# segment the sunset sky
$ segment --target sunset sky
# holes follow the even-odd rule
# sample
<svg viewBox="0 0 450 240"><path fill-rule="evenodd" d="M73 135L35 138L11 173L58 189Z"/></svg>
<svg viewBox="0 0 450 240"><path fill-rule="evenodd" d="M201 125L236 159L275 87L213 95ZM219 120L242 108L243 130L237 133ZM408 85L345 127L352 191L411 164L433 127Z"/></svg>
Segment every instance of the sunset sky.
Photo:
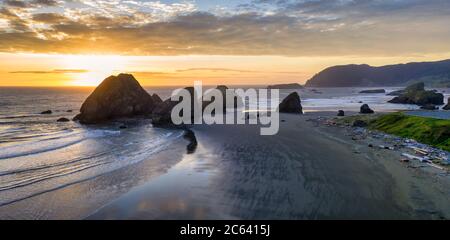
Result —
<svg viewBox="0 0 450 240"><path fill-rule="evenodd" d="M27 1L1 0L0 5L0 86L46 86L95 85L109 75L121 72L133 73L142 85L191 85L194 80L202 80L207 84L258 84L292 82L303 83L315 73L331 65L355 63L367 63L373 65L450 59L450 1L446 0L251 0L244 1L230 0L155 1L131 0L31 0Z"/></svg>

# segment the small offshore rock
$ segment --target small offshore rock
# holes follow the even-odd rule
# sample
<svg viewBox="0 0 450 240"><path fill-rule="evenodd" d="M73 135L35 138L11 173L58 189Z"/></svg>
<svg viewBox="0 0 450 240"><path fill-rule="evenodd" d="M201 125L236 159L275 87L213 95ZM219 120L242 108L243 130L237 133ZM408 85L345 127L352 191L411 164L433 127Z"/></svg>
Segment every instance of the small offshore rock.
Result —
<svg viewBox="0 0 450 240"><path fill-rule="evenodd" d="M54 113L50 110L47 110L40 113L41 114L50 114Z"/></svg>
<svg viewBox="0 0 450 240"><path fill-rule="evenodd" d="M70 119L62 117L63 118L60 118L56 121L59 122L69 122L70 120Z"/></svg>

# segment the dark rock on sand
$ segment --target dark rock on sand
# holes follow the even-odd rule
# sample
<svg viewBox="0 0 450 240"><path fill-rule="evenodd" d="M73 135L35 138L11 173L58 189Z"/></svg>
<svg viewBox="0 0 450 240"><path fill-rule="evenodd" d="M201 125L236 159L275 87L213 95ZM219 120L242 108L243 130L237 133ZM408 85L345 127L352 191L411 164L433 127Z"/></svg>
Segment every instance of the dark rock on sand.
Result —
<svg viewBox="0 0 450 240"><path fill-rule="evenodd" d="M120 127L119 125L119 129L125 129L129 128L125 125L121 125Z"/></svg>
<svg viewBox="0 0 450 240"><path fill-rule="evenodd" d="M414 104L422 106L430 104L436 105L440 105L444 104L444 95L435 91L429 91L425 90L425 86L423 82L408 86L401 95L396 97L389 101L389 103L408 104Z"/></svg>
<svg viewBox="0 0 450 240"><path fill-rule="evenodd" d="M198 143L195 135L193 131L189 129L185 130L184 138L188 140L189 142L189 143L186 148L187 148L187 153L190 154L194 153L197 147Z"/></svg>
<svg viewBox="0 0 450 240"><path fill-rule="evenodd" d="M70 113L74 111L72 110L67 110L66 112Z"/></svg>
<svg viewBox="0 0 450 240"><path fill-rule="evenodd" d="M372 114L375 112L367 105L369 104L363 104L360 108L360 113L363 114Z"/></svg>
<svg viewBox="0 0 450 240"><path fill-rule="evenodd" d="M50 110L47 110L40 113L41 114L50 114L54 113Z"/></svg>
<svg viewBox="0 0 450 240"><path fill-rule="evenodd" d="M345 112L343 110L339 110L337 116L345 116Z"/></svg>
<svg viewBox="0 0 450 240"><path fill-rule="evenodd" d="M84 102L80 110L81 113L74 118L74 120L78 120L82 123L89 124L93 124L121 117L133 117L133 116L150 114L156 105L152 97L142 88L137 80L131 74L120 74L117 76L111 76L105 79Z"/></svg>
<svg viewBox="0 0 450 240"><path fill-rule="evenodd" d="M294 92L290 94L279 104L278 111L281 113L292 113L303 114L301 102L300 97L297 92Z"/></svg>
<svg viewBox="0 0 450 240"><path fill-rule="evenodd" d="M352 124L353 127L366 127L368 126L367 122L366 122L362 120L355 120Z"/></svg>
<svg viewBox="0 0 450 240"><path fill-rule="evenodd" d="M383 93L387 92L383 89L373 89L369 90L365 90L358 92L364 94L379 93Z"/></svg>
<svg viewBox="0 0 450 240"><path fill-rule="evenodd" d="M70 120L70 119L62 117L63 118L60 118L56 121L59 122L69 122Z"/></svg>
<svg viewBox="0 0 450 240"><path fill-rule="evenodd" d="M436 105L432 104L428 104L421 106L421 109L428 110L437 110L438 108Z"/></svg>
<svg viewBox="0 0 450 240"><path fill-rule="evenodd" d="M450 110L450 97L449 97L447 105L443 107L443 110Z"/></svg>

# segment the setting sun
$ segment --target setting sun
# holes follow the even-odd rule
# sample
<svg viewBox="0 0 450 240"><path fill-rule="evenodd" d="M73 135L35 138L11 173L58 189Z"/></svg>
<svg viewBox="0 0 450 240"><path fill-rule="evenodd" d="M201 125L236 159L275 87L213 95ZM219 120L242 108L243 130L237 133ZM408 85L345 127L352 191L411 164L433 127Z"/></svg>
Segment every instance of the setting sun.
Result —
<svg viewBox="0 0 450 240"><path fill-rule="evenodd" d="M125 68L126 64L126 61L124 57L112 55L68 55L62 57L62 63L65 69L72 70L72 72L68 73L72 79L71 81L67 82L67 85L76 86L95 86L99 84L105 77L113 74Z"/></svg>

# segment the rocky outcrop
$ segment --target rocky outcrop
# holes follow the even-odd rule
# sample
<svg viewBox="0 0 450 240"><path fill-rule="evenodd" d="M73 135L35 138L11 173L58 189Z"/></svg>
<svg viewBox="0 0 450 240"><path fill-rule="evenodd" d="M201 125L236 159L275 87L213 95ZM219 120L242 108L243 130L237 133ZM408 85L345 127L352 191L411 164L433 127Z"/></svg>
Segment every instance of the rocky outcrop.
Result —
<svg viewBox="0 0 450 240"><path fill-rule="evenodd" d="M144 90L133 76L129 74L120 74L117 76L111 76L105 79L84 102L81 107L80 112L74 119L86 124L93 124L117 118L126 117L131 117L139 115L151 114L156 105L152 97Z"/></svg>
<svg viewBox="0 0 450 240"><path fill-rule="evenodd" d="M158 126L167 125L171 125L172 123L171 116L171 112L174 106L175 106L179 103L177 101L173 101L170 99L168 99L161 103L156 106L152 113L152 124Z"/></svg>
<svg viewBox="0 0 450 240"><path fill-rule="evenodd" d="M303 114L303 112L300 97L297 92L294 92L290 94L279 104L278 111L281 113L290 113Z"/></svg>
<svg viewBox="0 0 450 240"><path fill-rule="evenodd" d="M339 110L337 116L345 116L345 112L343 110Z"/></svg>
<svg viewBox="0 0 450 240"><path fill-rule="evenodd" d="M387 102L390 103L405 104L414 104L422 106L431 104L436 105L444 105L444 95L435 91L429 91L425 90L425 86L424 83L417 83L407 87L400 96L398 96Z"/></svg>
<svg viewBox="0 0 450 240"><path fill-rule="evenodd" d="M363 104L360 108L360 113L363 114L372 114L375 112L367 105L369 104Z"/></svg>
<svg viewBox="0 0 450 240"><path fill-rule="evenodd" d="M368 94L379 93L383 93L387 92L383 89L372 89L368 90L365 90L358 92L362 94Z"/></svg>
<svg viewBox="0 0 450 240"><path fill-rule="evenodd" d="M446 106L443 107L443 110L450 110L450 96L449 98Z"/></svg>

